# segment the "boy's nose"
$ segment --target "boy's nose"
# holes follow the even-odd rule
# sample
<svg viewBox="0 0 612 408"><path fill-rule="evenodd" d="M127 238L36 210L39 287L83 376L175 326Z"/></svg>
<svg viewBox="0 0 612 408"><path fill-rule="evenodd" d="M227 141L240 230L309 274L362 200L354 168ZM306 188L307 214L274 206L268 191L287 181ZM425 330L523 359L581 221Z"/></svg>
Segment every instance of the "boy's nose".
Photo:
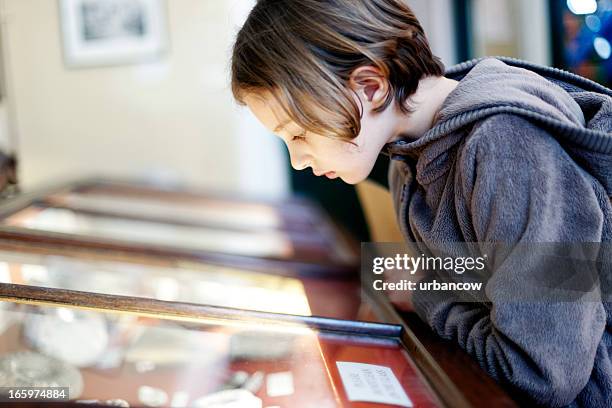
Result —
<svg viewBox="0 0 612 408"><path fill-rule="evenodd" d="M294 169L299 171L305 169L311 165L311 159L308 155L302 154L301 155L290 151L290 158L291 164Z"/></svg>

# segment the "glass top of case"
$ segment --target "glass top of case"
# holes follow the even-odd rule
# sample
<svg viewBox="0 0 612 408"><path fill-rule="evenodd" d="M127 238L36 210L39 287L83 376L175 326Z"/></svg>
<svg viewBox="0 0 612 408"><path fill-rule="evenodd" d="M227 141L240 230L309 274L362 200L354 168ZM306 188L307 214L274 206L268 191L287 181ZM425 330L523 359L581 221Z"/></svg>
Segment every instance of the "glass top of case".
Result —
<svg viewBox="0 0 612 408"><path fill-rule="evenodd" d="M62 256L6 252L0 251L0 283L6 283L125 296L148 298L167 301L175 301L266 312L310 316L311 312L308 299L302 281L298 279L272 275L241 269L205 264L193 264L189 267L167 267L111 261L82 259Z"/></svg>
<svg viewBox="0 0 612 408"><path fill-rule="evenodd" d="M30 247L19 249L0 246L0 283L5 283L50 288L187 303L192 303L254 311L306 316L315 315L341 319L376 321L371 309L362 297L360 286L357 280L327 278L291 277L251 270L210 264L178 261L162 265L149 263L142 259L130 261L99 256L91 258L88 253L65 255L58 255L39 247L34 253Z"/></svg>
<svg viewBox="0 0 612 408"><path fill-rule="evenodd" d="M0 387L69 387L70 398L75 401L123 406L158 406L222 408L307 407L375 407L379 404L367 403L354 389L367 386L379 393L378 397L395 398L396 406L435 407L438 403L406 352L395 339L361 335L341 336L294 325L254 324L247 321L200 320L197 324L117 312L8 302L0 302Z"/></svg>

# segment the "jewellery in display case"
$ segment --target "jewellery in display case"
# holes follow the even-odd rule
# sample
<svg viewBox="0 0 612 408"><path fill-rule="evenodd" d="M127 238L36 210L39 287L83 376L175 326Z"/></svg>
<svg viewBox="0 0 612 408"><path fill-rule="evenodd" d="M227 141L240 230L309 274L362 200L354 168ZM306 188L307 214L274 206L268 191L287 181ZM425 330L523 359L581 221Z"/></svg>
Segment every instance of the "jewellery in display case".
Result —
<svg viewBox="0 0 612 408"><path fill-rule="evenodd" d="M243 371L236 371L231 374L229 378L223 386L222 390L243 388L241 387L246 383L250 376L247 372Z"/></svg>
<svg viewBox="0 0 612 408"><path fill-rule="evenodd" d="M69 390L70 398L78 398L82 393L84 384L82 376L78 369L72 365L54 358L30 351L22 351L8 354L0 357L0 384L5 387L67 387Z"/></svg>
<svg viewBox="0 0 612 408"><path fill-rule="evenodd" d="M278 360L283 358L290 354L294 344L294 336L290 334L279 335L278 333L264 333L256 331L242 331L233 334L230 340L230 358L232 361L239 360L255 361L270 360Z"/></svg>
<svg viewBox="0 0 612 408"><path fill-rule="evenodd" d="M146 406L151 407L158 407L165 406L168 401L168 394L163 390L155 387L147 386L140 386L138 390L138 398L141 403Z"/></svg>
<svg viewBox="0 0 612 408"><path fill-rule="evenodd" d="M70 364L80 367L86 367L94 365L100 360L107 349L109 341L108 325L106 321L101 315L68 308L52 308L41 312L28 314L25 318L23 324L23 333L28 343L35 349L43 354L53 357Z"/></svg>
<svg viewBox="0 0 612 408"><path fill-rule="evenodd" d="M248 379L240 388L241 389L246 390L254 394L256 394L262 387L265 375L262 371L257 371L251 375Z"/></svg>

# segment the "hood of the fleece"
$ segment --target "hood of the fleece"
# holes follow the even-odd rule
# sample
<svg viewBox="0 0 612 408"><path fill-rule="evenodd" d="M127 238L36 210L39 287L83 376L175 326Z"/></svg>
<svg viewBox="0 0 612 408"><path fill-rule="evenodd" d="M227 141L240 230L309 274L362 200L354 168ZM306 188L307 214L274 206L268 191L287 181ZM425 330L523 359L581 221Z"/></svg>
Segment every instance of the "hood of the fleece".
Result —
<svg viewBox="0 0 612 408"><path fill-rule="evenodd" d="M433 128L416 140L399 140L388 144L385 150L392 157L412 154L424 146L479 121L496 114L512 114L519 115L548 130L584 168L596 177L612 196L612 90L585 78L560 70L541 66L510 58L486 58L467 62L451 67L445 75L460 82L446 99Z"/></svg>
<svg viewBox="0 0 612 408"><path fill-rule="evenodd" d="M496 107L514 107L528 110L559 121L571 126L585 127L585 116L578 103L565 91L558 85L532 71L507 65L498 59L488 58L450 76L460 80L456 88L445 101L443 107L438 116L438 121L445 121L462 114L480 111L484 109Z"/></svg>

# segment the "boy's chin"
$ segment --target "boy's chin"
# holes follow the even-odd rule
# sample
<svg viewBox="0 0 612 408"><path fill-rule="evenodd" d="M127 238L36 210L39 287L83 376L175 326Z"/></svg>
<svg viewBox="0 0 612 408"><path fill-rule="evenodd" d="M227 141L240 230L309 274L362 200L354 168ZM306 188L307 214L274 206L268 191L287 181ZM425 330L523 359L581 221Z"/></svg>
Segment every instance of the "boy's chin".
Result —
<svg viewBox="0 0 612 408"><path fill-rule="evenodd" d="M355 185L367 179L367 174L366 176L360 175L340 175L339 178L345 183L351 185Z"/></svg>

